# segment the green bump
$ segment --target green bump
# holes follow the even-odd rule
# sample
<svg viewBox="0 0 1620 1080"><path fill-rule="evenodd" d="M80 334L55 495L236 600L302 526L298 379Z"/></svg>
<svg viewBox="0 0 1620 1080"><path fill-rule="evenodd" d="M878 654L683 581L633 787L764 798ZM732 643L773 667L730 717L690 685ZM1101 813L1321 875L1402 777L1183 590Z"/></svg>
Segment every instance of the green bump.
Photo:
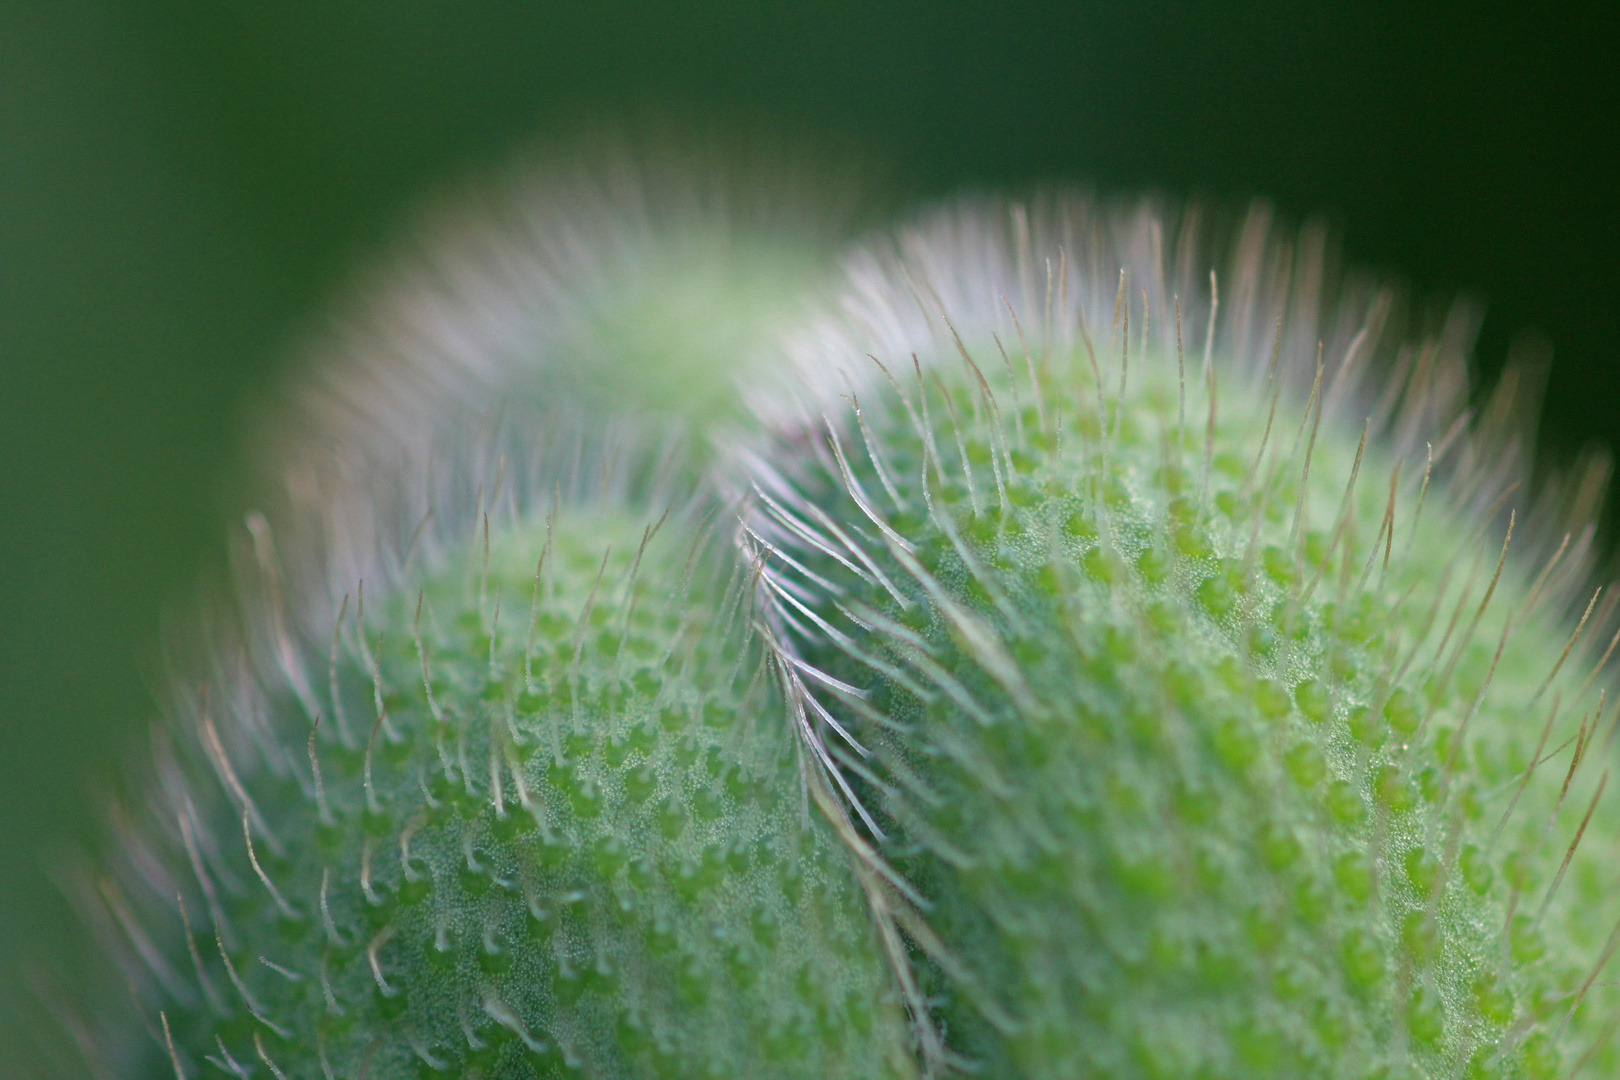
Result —
<svg viewBox="0 0 1620 1080"><path fill-rule="evenodd" d="M1205 579L1196 589L1195 596L1201 606L1214 618L1221 619L1229 615L1235 607L1237 600L1236 592L1225 578L1220 576L1214 576Z"/></svg>
<svg viewBox="0 0 1620 1080"><path fill-rule="evenodd" d="M1552 1038L1545 1031L1537 1031L1526 1039L1521 1054L1522 1067L1527 1080L1551 1080L1560 1073L1561 1057Z"/></svg>
<svg viewBox="0 0 1620 1080"><path fill-rule="evenodd" d="M1361 794L1353 784L1342 780L1335 780L1329 787L1326 798L1326 807L1331 817L1340 824L1346 826L1359 826L1367 816L1366 804Z"/></svg>
<svg viewBox="0 0 1620 1080"><path fill-rule="evenodd" d="M1406 1012L1407 1035L1415 1042L1423 1046L1434 1047L1442 1040L1445 1030L1445 1021L1443 1008L1434 992L1426 987L1422 987L1413 995Z"/></svg>
<svg viewBox="0 0 1620 1080"><path fill-rule="evenodd" d="M1355 740L1372 749L1377 749L1384 742L1386 727L1380 714L1365 706L1358 706L1350 711L1348 718L1348 726L1350 734Z"/></svg>
<svg viewBox="0 0 1620 1080"><path fill-rule="evenodd" d="M1294 700L1301 714L1309 720L1319 723L1327 719L1333 710L1330 689L1318 679L1310 679L1303 682L1295 689Z"/></svg>
<svg viewBox="0 0 1620 1080"><path fill-rule="evenodd" d="M1293 906L1296 914L1303 923L1313 926L1317 925L1327 916L1331 909L1331 895L1318 882L1310 878L1302 878L1296 887L1293 898Z"/></svg>
<svg viewBox="0 0 1620 1080"><path fill-rule="evenodd" d="M1541 959L1546 953L1546 941L1540 929L1529 915L1519 913L1514 915L1509 928L1509 950L1514 960L1521 964L1529 964Z"/></svg>
<svg viewBox="0 0 1620 1080"><path fill-rule="evenodd" d="M1298 859L1301 852L1301 846L1296 836L1284 827L1276 826L1268 826L1262 834L1260 841L1262 856L1267 866L1274 870L1280 870L1293 865Z"/></svg>
<svg viewBox="0 0 1620 1080"><path fill-rule="evenodd" d="M1335 881L1347 902L1356 907L1365 906L1371 898L1374 888L1375 875L1372 863L1362 852L1346 852L1336 860L1333 867Z"/></svg>
<svg viewBox="0 0 1620 1080"><path fill-rule="evenodd" d="M1387 810L1399 814L1411 810L1416 803L1417 795L1403 768L1397 764L1390 762L1379 767L1374 780L1374 792L1377 799Z"/></svg>
<svg viewBox="0 0 1620 1080"><path fill-rule="evenodd" d="M1262 748L1261 742L1249 728L1247 721L1237 716L1226 716L1216 721L1214 733L1215 749L1221 761L1235 773L1240 775L1247 771L1259 758Z"/></svg>
<svg viewBox="0 0 1620 1080"><path fill-rule="evenodd" d="M1289 715L1292 705L1287 691L1276 681L1269 679L1262 679L1256 683L1254 692L1256 708L1261 716L1269 720L1279 720Z"/></svg>
<svg viewBox="0 0 1620 1080"><path fill-rule="evenodd" d="M1113 561L1103 551L1100 547L1095 547L1086 552L1082 560L1082 564L1089 575L1096 580L1106 584L1114 581L1118 576L1118 571Z"/></svg>
<svg viewBox="0 0 1620 1080"><path fill-rule="evenodd" d="M1171 560L1167 554L1156 548L1145 548L1138 557L1136 564L1137 572L1143 580L1151 584L1162 584L1168 576L1171 568Z"/></svg>
<svg viewBox="0 0 1620 1080"><path fill-rule="evenodd" d="M1409 849L1403 858L1403 863L1407 879L1419 897L1425 899L1432 895L1440 877L1440 864L1433 854L1421 848Z"/></svg>
<svg viewBox="0 0 1620 1080"><path fill-rule="evenodd" d="M1341 955L1345 972L1354 988L1364 991L1372 988L1381 980L1385 972L1384 948L1365 929L1355 928L1347 932L1341 946Z"/></svg>
<svg viewBox="0 0 1620 1080"><path fill-rule="evenodd" d="M1382 712L1391 729L1403 737L1408 737L1415 733L1421 720L1417 699L1407 691L1398 688L1389 698L1383 706Z"/></svg>
<svg viewBox="0 0 1620 1080"><path fill-rule="evenodd" d="M1094 539L1097 535L1096 527L1079 511L1074 511L1069 514L1064 523L1064 528L1067 535L1076 539L1085 540Z"/></svg>
<svg viewBox="0 0 1620 1080"><path fill-rule="evenodd" d="M1284 762L1289 774L1296 784L1306 788L1313 787L1322 781L1327 768L1325 759L1319 746L1315 742L1303 741L1294 745L1284 756Z"/></svg>
<svg viewBox="0 0 1620 1080"><path fill-rule="evenodd" d="M1279 585L1291 585L1296 581L1297 577L1293 558L1281 548L1275 545L1266 546L1262 554L1263 565L1268 575Z"/></svg>
<svg viewBox="0 0 1620 1080"><path fill-rule="evenodd" d="M1478 845L1468 844L1459 852L1458 865L1464 881L1471 890L1478 894L1483 894L1488 891L1494 878L1494 872L1489 861Z"/></svg>
<svg viewBox="0 0 1620 1080"><path fill-rule="evenodd" d="M1473 985L1472 992L1477 1007L1482 1016L1495 1024L1506 1025L1512 1020L1514 1013L1514 1003L1511 993L1501 985L1497 976L1493 973L1488 973L1481 976Z"/></svg>
<svg viewBox="0 0 1620 1080"><path fill-rule="evenodd" d="M1420 963L1431 960L1438 940L1438 928L1433 918L1425 910L1411 910L1403 917L1401 925L1401 939L1414 960Z"/></svg>

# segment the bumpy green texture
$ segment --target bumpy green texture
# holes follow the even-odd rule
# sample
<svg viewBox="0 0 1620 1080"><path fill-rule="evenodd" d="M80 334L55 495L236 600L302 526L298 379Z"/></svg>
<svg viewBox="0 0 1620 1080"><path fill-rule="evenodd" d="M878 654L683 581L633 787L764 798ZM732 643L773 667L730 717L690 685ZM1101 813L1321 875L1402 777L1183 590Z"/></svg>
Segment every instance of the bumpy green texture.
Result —
<svg viewBox="0 0 1620 1080"><path fill-rule="evenodd" d="M994 1077L1530 1077L1616 1075L1610 1030L1620 999L1599 977L1613 920L1615 802L1594 800L1606 777L1614 712L1605 712L1583 647L1560 660L1574 628L1532 581L1539 566L1500 557L1507 517L1458 512L1466 492L1428 480L1425 457L1401 463L1285 394L1278 410L1266 381L1218 366L1218 408L1212 413L1195 358L1183 402L1177 355L1131 355L1128 389L1116 358L1101 377L1086 354L1004 359L995 341L974 339L975 370L950 351L872 382L820 436L820 453L787 442L770 462L757 529L777 546L778 620L807 661L860 695L806 680L872 756L844 752L851 781L887 835L881 853L922 896L921 916L940 941L919 967L950 1047Z"/></svg>
<svg viewBox="0 0 1620 1080"><path fill-rule="evenodd" d="M172 959L189 989L148 1004L169 1030L182 1075L372 1078L901 1077L909 1074L906 1029L860 888L825 822L808 814L777 680L746 632L747 587L676 523L651 536L624 510L573 508L549 524L531 519L497 528L339 622L327 713L305 746L289 743L279 773L242 774L233 801L245 820L199 844L199 878L186 888L190 938ZM283 729L302 715L290 691L272 706ZM142 1076L172 1076L175 1067L160 1050ZM227 788L238 781L220 749L215 762Z"/></svg>
<svg viewBox="0 0 1620 1080"><path fill-rule="evenodd" d="M1326 274L1319 236L1277 242L1263 212L1234 234L1228 303L1202 292L1206 237L1196 221L1052 196L1029 209L977 202L946 210L851 255L842 295L817 308L823 248L728 235L718 214L665 209L574 231L575 207L612 210L601 198L559 201L509 244L503 218L406 279L290 427L242 580L241 621L210 642L200 687L175 689L154 780L120 822L128 855L88 877L144 1026L69 1021L103 1074L163 1080L822 1080L1555 1080L1620 1076L1616 793L1607 791L1620 704L1604 697L1615 606L1577 595L1583 543L1516 516L1508 405L1468 426L1461 330L1401 351L1388 304ZM1202 356L1181 357L1183 298L1204 323Z"/></svg>

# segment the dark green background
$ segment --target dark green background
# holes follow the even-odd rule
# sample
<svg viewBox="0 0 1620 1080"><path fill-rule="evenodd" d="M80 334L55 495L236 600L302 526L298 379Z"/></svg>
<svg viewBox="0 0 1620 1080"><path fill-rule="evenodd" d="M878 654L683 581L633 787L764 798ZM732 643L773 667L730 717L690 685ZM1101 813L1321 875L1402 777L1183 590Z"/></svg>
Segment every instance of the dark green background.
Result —
<svg viewBox="0 0 1620 1080"><path fill-rule="evenodd" d="M1268 193L1289 213L1325 212L1340 225L1354 260L1399 272L1431 296L1466 288L1491 300L1481 352L1487 370L1523 327L1544 329L1558 348L1542 442L1556 456L1620 436L1617 389L1616 35L1593 11L1544 5L1503 19L1476 5L903 3L427 3L420 0L5 0L0 5L0 986L21 954L39 954L68 921L43 872L60 846L92 836L98 796L119 757L138 753L159 667L155 643L165 599L186 596L201 565L219 552L243 406L272 384L282 358L331 293L427 193L534 136L577 129L583 117L646 112L749 118L874 154L914 193L1051 176L1235 200Z"/></svg>

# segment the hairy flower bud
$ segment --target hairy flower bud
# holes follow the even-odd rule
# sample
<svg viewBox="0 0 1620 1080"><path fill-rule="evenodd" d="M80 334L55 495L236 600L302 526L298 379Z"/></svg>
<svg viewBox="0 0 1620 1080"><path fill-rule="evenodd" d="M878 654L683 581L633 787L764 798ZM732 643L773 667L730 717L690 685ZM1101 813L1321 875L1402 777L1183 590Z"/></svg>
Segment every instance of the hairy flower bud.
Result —
<svg viewBox="0 0 1620 1080"><path fill-rule="evenodd" d="M628 168L579 187L531 188L463 226L380 295L275 425L266 512L249 516L235 604L214 613L204 675L176 684L148 800L121 816L130 842L90 888L135 1000L135 1020L68 1025L104 1071L130 1076L322 1078L1031 1077L1556 1077L1615 1072L1612 873L1603 849L1620 825L1608 779L1618 704L1605 701L1611 605L1585 590L1595 469L1519 512L1524 450L1512 375L1475 421L1468 412L1466 312L1408 344L1390 292L1333 273L1316 230L1285 237L1260 210L1226 240L1187 214L1062 196L956 203L852 249L839 286L826 270L847 216L772 215L714 185Z"/></svg>

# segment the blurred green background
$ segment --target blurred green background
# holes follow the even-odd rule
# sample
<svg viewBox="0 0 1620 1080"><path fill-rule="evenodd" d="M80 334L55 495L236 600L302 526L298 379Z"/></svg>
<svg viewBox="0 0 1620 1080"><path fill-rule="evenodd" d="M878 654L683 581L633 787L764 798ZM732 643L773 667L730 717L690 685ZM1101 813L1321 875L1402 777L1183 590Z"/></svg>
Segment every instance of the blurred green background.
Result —
<svg viewBox="0 0 1620 1080"><path fill-rule="evenodd" d="M913 194L1047 177L1237 200L1266 193L1290 213L1324 212L1341 227L1352 260L1401 273L1422 292L1444 298L1463 287L1489 299L1481 366L1497 365L1515 331L1539 327L1557 346L1542 443L1561 457L1593 438L1620 444L1615 312L1620 283L1614 154L1620 129L1613 30L1593 8L1540 6L1501 17L1481 6L1349 3L1063 4L669 2L636 0L427 3L422 0L3 0L0 4L0 986L13 987L18 958L45 952L70 923L44 872L60 850L93 835L103 787L119 758L139 753L159 668L156 644L164 602L188 595L201 565L219 554L244 405L263 394L332 291L405 220L415 201L533 137L577 129L582 117L645 113L749 119L872 154Z"/></svg>

